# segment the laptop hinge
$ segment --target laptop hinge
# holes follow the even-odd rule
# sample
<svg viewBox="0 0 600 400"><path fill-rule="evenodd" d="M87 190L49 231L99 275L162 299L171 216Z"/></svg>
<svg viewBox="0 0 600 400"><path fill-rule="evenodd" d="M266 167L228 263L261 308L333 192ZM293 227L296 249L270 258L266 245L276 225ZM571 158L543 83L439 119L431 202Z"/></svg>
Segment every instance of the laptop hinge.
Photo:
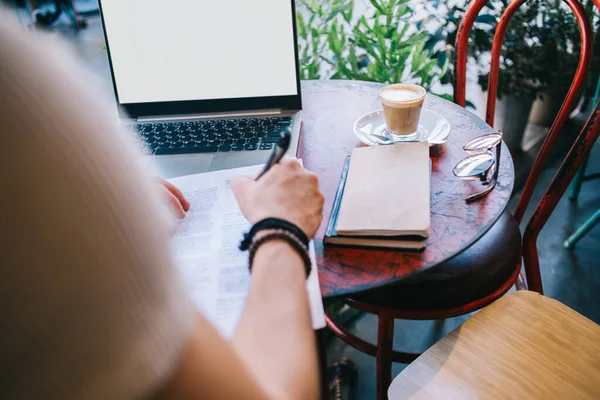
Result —
<svg viewBox="0 0 600 400"><path fill-rule="evenodd" d="M192 120L213 119L238 118L248 117L269 116L277 116L283 113L283 109L269 109L267 110L258 110L254 111L213 113L196 114L176 115L160 116L138 117L135 121L147 123L152 122L177 121L185 121Z"/></svg>

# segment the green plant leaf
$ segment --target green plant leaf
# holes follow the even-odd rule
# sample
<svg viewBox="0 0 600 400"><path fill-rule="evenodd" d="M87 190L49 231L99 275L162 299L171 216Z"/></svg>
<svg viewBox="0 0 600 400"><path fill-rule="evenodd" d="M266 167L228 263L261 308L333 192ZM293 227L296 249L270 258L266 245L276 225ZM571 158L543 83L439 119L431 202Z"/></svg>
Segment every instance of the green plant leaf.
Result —
<svg viewBox="0 0 600 400"><path fill-rule="evenodd" d="M385 64L387 59L386 52L386 48L384 39L382 36L378 36L377 39L377 47L379 51L381 62Z"/></svg>
<svg viewBox="0 0 600 400"><path fill-rule="evenodd" d="M483 15L479 15L475 20L475 22L490 24L494 24L494 26L497 22L497 18L489 14L481 14Z"/></svg>
<svg viewBox="0 0 600 400"><path fill-rule="evenodd" d="M488 49L491 50L491 33L488 32L482 29L477 28L473 28L475 46L481 50L479 51L484 51Z"/></svg>
<svg viewBox="0 0 600 400"><path fill-rule="evenodd" d="M365 81L380 82L368 74L360 73L358 74L353 75L353 79L355 79Z"/></svg>
<svg viewBox="0 0 600 400"><path fill-rule="evenodd" d="M333 23L330 28L327 38L330 48L334 55L339 56L341 53L341 49L338 37L337 28L337 24Z"/></svg>
<svg viewBox="0 0 600 400"><path fill-rule="evenodd" d="M308 74L307 78L310 79L318 79L320 78L319 73L319 64L315 62L314 62L310 64L309 64L307 68Z"/></svg>
<svg viewBox="0 0 600 400"><path fill-rule="evenodd" d="M379 4L377 0L370 0L371 4L376 8L376 10L380 12L380 13L385 15L386 13L386 12L383 7Z"/></svg>
<svg viewBox="0 0 600 400"><path fill-rule="evenodd" d="M453 101L453 95L449 94L442 94L433 92L430 94L432 94L438 97L442 98L446 100Z"/></svg>
<svg viewBox="0 0 600 400"><path fill-rule="evenodd" d="M306 26L304 20L304 19L301 13L297 13L296 16L298 32L298 34L301 38L306 40L307 36Z"/></svg>
<svg viewBox="0 0 600 400"><path fill-rule="evenodd" d="M390 58L390 62L396 62L398 54L398 39L396 38L392 38L389 43L388 52L389 50Z"/></svg>
<svg viewBox="0 0 600 400"><path fill-rule="evenodd" d="M351 78L353 74L352 75L352 71L347 68L344 64L339 64L338 67L338 73L339 73L343 76L349 78Z"/></svg>
<svg viewBox="0 0 600 400"><path fill-rule="evenodd" d="M443 65L440 66L440 70L438 76L440 79L441 81L441 78L445 77L448 72L449 67L450 63L450 57L446 56L446 58L443 64ZM448 52L444 52L444 54L448 55ZM438 61L439 62L439 58ZM438 64L439 67L439 63Z"/></svg>
<svg viewBox="0 0 600 400"><path fill-rule="evenodd" d="M437 56L437 63L440 68L444 68L444 67L448 62L448 55L446 51L441 51Z"/></svg>
<svg viewBox="0 0 600 400"><path fill-rule="evenodd" d="M342 12L343 17L346 22L346 23L350 23L352 19L354 10L354 0L350 0L346 5L346 9Z"/></svg>
<svg viewBox="0 0 600 400"><path fill-rule="evenodd" d="M366 28L366 29L370 29L370 28L365 16L363 14L359 19L355 28L356 29L360 29L360 26L362 26Z"/></svg>
<svg viewBox="0 0 600 400"><path fill-rule="evenodd" d="M425 31L421 31L409 37L409 38L402 42L402 46L404 47L409 46L414 46L422 43L423 47L425 43L425 39L427 38L427 32Z"/></svg>
<svg viewBox="0 0 600 400"><path fill-rule="evenodd" d="M412 48L406 47L397 52L397 58L394 67L393 78L395 82L400 82L402 79L407 66L410 70L411 65L407 62L412 52Z"/></svg>
<svg viewBox="0 0 600 400"><path fill-rule="evenodd" d="M316 13L316 11L319 7L316 0L310 0L311 8L312 11Z"/></svg>
<svg viewBox="0 0 600 400"><path fill-rule="evenodd" d="M399 7L394 16L396 20L400 20L407 16L413 13L413 11L410 7L406 5L403 5Z"/></svg>
<svg viewBox="0 0 600 400"><path fill-rule="evenodd" d="M374 66L375 64L376 75L378 79L378 81L383 82L390 82L390 77L388 72L383 64L379 63L375 63Z"/></svg>
<svg viewBox="0 0 600 400"><path fill-rule="evenodd" d="M414 71L418 71L423 63L423 61L426 57L427 55L423 50L424 45L424 41L420 41L414 48L414 50L412 54L412 70Z"/></svg>
<svg viewBox="0 0 600 400"><path fill-rule="evenodd" d="M402 79L404 72L406 64L407 63L396 63L393 69L392 78L394 82L400 82Z"/></svg>
<svg viewBox="0 0 600 400"><path fill-rule="evenodd" d="M348 58L349 63L353 75L357 74L359 69L356 54L356 48L354 44L351 44L349 49Z"/></svg>
<svg viewBox="0 0 600 400"><path fill-rule="evenodd" d="M422 72L423 81L426 81L434 67L438 64L436 59L432 59L428 61L427 61L421 72Z"/></svg>
<svg viewBox="0 0 600 400"><path fill-rule="evenodd" d="M336 62L326 57L321 55L321 56L317 57L321 60L327 63L328 64L333 66L337 64Z"/></svg>
<svg viewBox="0 0 600 400"><path fill-rule="evenodd" d="M410 27L410 25L406 23L404 23L398 34L399 41L400 40L402 40Z"/></svg>
<svg viewBox="0 0 600 400"><path fill-rule="evenodd" d="M316 7L314 7L306 1L303 1L298 4L298 5L307 9L311 14L311 15L315 15L316 13Z"/></svg>

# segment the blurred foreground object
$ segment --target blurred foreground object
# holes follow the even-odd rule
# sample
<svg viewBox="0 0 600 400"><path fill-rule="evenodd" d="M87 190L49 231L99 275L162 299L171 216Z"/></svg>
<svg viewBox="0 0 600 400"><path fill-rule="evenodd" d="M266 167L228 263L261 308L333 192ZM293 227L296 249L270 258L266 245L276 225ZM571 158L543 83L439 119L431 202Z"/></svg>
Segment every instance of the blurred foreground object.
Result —
<svg viewBox="0 0 600 400"><path fill-rule="evenodd" d="M349 400L353 398L353 393L357 372L354 363L350 359L343 357L340 359L335 361L328 369L328 374L329 382L328 380L329 400Z"/></svg>
<svg viewBox="0 0 600 400"><path fill-rule="evenodd" d="M406 368L391 384L388 394L390 399L466 399L483 398L490 399L533 398L556 399L585 399L600 398L600 326L557 301L529 291L520 291L503 297L464 323L437 343Z"/></svg>
<svg viewBox="0 0 600 400"><path fill-rule="evenodd" d="M49 1L31 0L27 0L20 2L13 0L12 3L17 14L21 5L24 6L30 15L32 24L41 27L47 27L57 21L63 13L68 17L75 29L79 30L87 26L86 18L99 15L99 9L96 1L90 0L79 2L75 0L55 0ZM83 7L77 3L85 3Z"/></svg>

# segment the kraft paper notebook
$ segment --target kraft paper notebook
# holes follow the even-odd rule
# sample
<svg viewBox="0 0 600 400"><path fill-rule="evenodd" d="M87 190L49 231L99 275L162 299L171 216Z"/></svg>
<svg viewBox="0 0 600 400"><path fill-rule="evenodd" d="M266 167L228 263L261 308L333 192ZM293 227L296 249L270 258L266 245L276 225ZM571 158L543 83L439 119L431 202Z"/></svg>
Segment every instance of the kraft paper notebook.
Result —
<svg viewBox="0 0 600 400"><path fill-rule="evenodd" d="M325 244L332 244L411 249L415 250L423 248L429 233L430 219L430 165L428 143L407 143L390 146L366 147L354 149L347 169L342 175L326 234Z"/></svg>

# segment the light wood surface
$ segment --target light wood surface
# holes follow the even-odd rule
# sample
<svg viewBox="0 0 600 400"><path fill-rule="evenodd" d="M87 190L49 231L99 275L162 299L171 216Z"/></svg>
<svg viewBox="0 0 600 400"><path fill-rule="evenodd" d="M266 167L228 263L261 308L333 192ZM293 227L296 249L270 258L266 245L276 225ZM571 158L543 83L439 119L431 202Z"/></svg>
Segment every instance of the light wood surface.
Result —
<svg viewBox="0 0 600 400"><path fill-rule="evenodd" d="M600 326L579 314L561 303L533 292L522 291L507 295L486 308L438 342L404 370L391 384L388 394L390 399L600 399Z"/></svg>

